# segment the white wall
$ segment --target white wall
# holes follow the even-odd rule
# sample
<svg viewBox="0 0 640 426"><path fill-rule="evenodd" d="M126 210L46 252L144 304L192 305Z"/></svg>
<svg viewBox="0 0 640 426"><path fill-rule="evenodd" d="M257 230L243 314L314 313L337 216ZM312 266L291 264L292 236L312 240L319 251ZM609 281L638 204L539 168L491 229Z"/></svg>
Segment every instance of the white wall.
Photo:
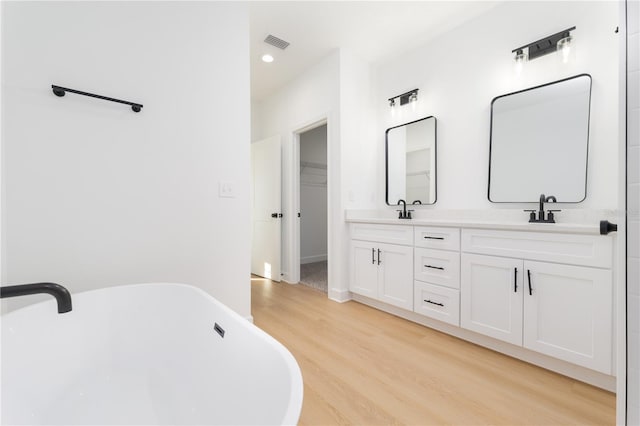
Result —
<svg viewBox="0 0 640 426"><path fill-rule="evenodd" d="M299 244L293 235L298 222L297 216L298 206L294 196L298 189L294 184L293 176L298 173L297 164L298 159L294 156L293 147L294 133L318 121L327 119L328 174L335 168L336 147L340 147L339 120L339 86L338 82L340 58L337 51L268 98L261 101L254 101L254 110L257 116L255 120L257 124L251 137L253 142L275 135L282 135L282 200L283 205L282 240L282 271L284 281L297 282L299 278L294 271L295 267L294 254ZM339 180L333 179L328 184L329 205L339 192Z"/></svg>
<svg viewBox="0 0 640 426"><path fill-rule="evenodd" d="M593 77L588 187L586 202L575 205L563 205L561 208L618 209L617 192L611 189L617 186L618 152L617 140L618 130L618 47L619 35L614 33L619 19L616 2L532 2L507 2L447 33L420 48L376 65L373 70L377 118L376 144L378 151L378 207L383 208L384 180L384 130L389 127L431 115L438 119L438 190L438 202L430 209L471 209L514 208L519 206L491 204L487 199L489 143L490 102L496 96L582 73L589 73ZM514 71L512 49L575 25L577 29L573 32L577 52L575 61L563 67L555 55L547 55L527 63L519 78ZM417 110L414 114L409 106L400 107L400 112L392 119L387 99L415 88L420 88Z"/></svg>
<svg viewBox="0 0 640 426"><path fill-rule="evenodd" d="M199 286L244 316L250 316L249 153L249 32L247 4L192 2L3 2L2 55L3 231L3 285L53 280L67 286L73 292L136 282L181 282ZM135 114L129 107L71 94L59 99L51 93L51 83L143 103L142 112ZM218 181L233 182L236 198L218 198ZM9 309L27 300L12 299Z"/></svg>
<svg viewBox="0 0 640 426"><path fill-rule="evenodd" d="M379 195L376 177L379 172L375 163L378 145L376 141L377 134L375 111L376 104L372 100L372 82L371 65L346 49L340 49L340 102L342 149L341 156L343 180L343 200L345 209L364 209L375 208L380 201L384 204L384 191ZM340 212L342 219L345 212Z"/></svg>
<svg viewBox="0 0 640 426"><path fill-rule="evenodd" d="M327 212L327 126L323 125L300 134L300 210L301 214L300 225L300 263L309 263L327 260Z"/></svg>
<svg viewBox="0 0 640 426"><path fill-rule="evenodd" d="M627 330L628 334L627 363L628 370L627 397L627 425L640 425L640 173L640 40L640 3L636 1L627 1L627 71L627 205Z"/></svg>
<svg viewBox="0 0 640 426"><path fill-rule="evenodd" d="M329 269L328 273L329 297L336 300L348 300L347 264L348 240L345 220L345 208L374 208L376 201L375 179L376 167L376 149L373 137L375 129L371 126L370 79L368 64L344 49L335 51L319 63L266 99L254 102L254 110L257 115L251 140L256 141L272 135L281 135L283 143L283 252L282 261L283 279L293 283L299 279L294 270L294 255L298 246L294 236L297 208L293 195L296 190L292 177L297 171L292 150L294 133L322 119L327 119L328 203L329 214L328 219L329 234L328 243Z"/></svg>

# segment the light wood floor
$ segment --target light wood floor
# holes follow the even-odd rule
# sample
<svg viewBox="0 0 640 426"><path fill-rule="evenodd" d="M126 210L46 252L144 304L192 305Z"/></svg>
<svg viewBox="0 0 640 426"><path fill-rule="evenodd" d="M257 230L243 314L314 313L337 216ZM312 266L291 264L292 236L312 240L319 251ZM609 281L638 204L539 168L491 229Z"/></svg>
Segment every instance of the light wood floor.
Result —
<svg viewBox="0 0 640 426"><path fill-rule="evenodd" d="M458 339L355 302L339 303L328 300L326 294L304 286L277 283L252 277L252 312L255 324L273 336L291 351L301 368L304 384L304 400L300 421L301 425L355 424L359 425L398 424L426 425L431 424L501 424L506 425L615 424L615 395L560 375Z"/></svg>

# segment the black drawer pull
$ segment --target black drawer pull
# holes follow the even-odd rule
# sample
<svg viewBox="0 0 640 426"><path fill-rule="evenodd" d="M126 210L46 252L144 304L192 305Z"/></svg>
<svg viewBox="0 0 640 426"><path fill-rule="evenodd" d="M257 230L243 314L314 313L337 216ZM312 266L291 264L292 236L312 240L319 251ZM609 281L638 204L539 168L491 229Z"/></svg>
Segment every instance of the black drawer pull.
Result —
<svg viewBox="0 0 640 426"><path fill-rule="evenodd" d="M432 301L430 300L426 300L425 298L424 302L425 302L439 306L444 307L444 304L437 302Z"/></svg>
<svg viewBox="0 0 640 426"><path fill-rule="evenodd" d="M514 268L514 292L518 293L517 292L517 268Z"/></svg>
<svg viewBox="0 0 640 426"><path fill-rule="evenodd" d="M440 240L444 240L444 237L437 237L427 236L423 236L424 239L431 239Z"/></svg>
<svg viewBox="0 0 640 426"><path fill-rule="evenodd" d="M445 268L436 266L428 265L424 265L425 267L434 269L443 270L445 270L443 269Z"/></svg>
<svg viewBox="0 0 640 426"><path fill-rule="evenodd" d="M372 264L375 264L375 250L376 249L372 248Z"/></svg>
<svg viewBox="0 0 640 426"><path fill-rule="evenodd" d="M531 296L532 294L532 289L531 278L531 274L530 270L527 270L528 281L529 293Z"/></svg>
<svg viewBox="0 0 640 426"><path fill-rule="evenodd" d="M379 248L377 251L378 256L377 263L379 266L381 263L381 251Z"/></svg>

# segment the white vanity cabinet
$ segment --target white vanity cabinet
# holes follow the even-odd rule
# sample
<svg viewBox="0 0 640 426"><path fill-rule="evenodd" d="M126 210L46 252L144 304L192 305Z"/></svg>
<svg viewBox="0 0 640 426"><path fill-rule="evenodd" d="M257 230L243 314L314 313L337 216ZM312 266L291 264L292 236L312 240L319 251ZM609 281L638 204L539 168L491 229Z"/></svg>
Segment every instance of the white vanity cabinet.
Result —
<svg viewBox="0 0 640 426"><path fill-rule="evenodd" d="M613 306L613 287L611 265L611 239L597 236L563 235L502 231L463 230L461 266L461 327L611 375L611 362ZM503 256L478 254L486 252ZM582 265L598 265L598 268Z"/></svg>
<svg viewBox="0 0 640 426"><path fill-rule="evenodd" d="M350 257L351 271L350 288L351 292L372 298L408 310L413 310L413 227L360 224L354 224L351 228Z"/></svg>
<svg viewBox="0 0 640 426"><path fill-rule="evenodd" d="M612 377L614 296L613 275L613 238L589 232L572 232L570 225L563 230L497 229L483 225L477 228L462 225L440 226L408 221L394 224L355 222L350 224L350 289L355 299L439 330L583 380L605 380L592 375ZM559 368L558 359L570 363Z"/></svg>

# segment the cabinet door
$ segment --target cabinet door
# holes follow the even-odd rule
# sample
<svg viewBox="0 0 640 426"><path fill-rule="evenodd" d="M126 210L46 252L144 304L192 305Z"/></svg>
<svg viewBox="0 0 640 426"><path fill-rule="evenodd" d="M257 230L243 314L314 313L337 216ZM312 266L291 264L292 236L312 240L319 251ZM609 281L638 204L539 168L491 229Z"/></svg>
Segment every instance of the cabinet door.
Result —
<svg viewBox="0 0 640 426"><path fill-rule="evenodd" d="M612 319L613 305L612 274L610 270L530 261L524 261L526 288L524 298L524 346L533 350L611 375ZM531 283L531 296L529 292L529 274Z"/></svg>
<svg viewBox="0 0 640 426"><path fill-rule="evenodd" d="M523 260L463 253L461 259L461 327L501 340L518 345L522 345L522 322Z"/></svg>
<svg viewBox="0 0 640 426"><path fill-rule="evenodd" d="M352 240L350 248L350 258L351 276L349 290L355 293L374 298L377 298L378 286L377 282L378 278L377 252L373 245L376 243Z"/></svg>
<svg viewBox="0 0 640 426"><path fill-rule="evenodd" d="M381 251L380 256L378 286L378 299L384 302L409 310L413 310L413 247L388 244L375 243Z"/></svg>

